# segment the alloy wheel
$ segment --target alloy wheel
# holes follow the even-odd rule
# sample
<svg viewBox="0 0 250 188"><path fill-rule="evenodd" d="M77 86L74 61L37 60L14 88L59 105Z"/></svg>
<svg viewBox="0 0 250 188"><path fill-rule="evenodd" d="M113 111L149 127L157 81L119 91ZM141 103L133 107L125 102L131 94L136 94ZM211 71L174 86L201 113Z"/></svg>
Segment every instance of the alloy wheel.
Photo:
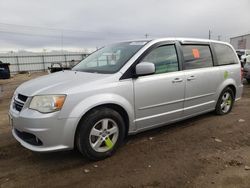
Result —
<svg viewBox="0 0 250 188"><path fill-rule="evenodd" d="M230 93L229 92L225 92L222 97L221 105L220 106L223 113L227 113L230 109L232 104L232 97Z"/></svg>
<svg viewBox="0 0 250 188"><path fill-rule="evenodd" d="M92 148L94 150L97 152L106 152L111 149L112 149L115 144L117 141L119 134L119 129L117 123L113 120L109 118L106 118L99 120L92 128L89 135L89 141Z"/></svg>

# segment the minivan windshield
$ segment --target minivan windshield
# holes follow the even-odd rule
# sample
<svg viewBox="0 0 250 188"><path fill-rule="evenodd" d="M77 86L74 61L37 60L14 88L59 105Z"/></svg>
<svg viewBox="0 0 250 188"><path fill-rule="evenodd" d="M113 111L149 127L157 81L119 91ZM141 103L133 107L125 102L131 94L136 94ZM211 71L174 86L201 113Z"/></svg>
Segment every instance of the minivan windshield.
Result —
<svg viewBox="0 0 250 188"><path fill-rule="evenodd" d="M93 53L86 58L84 59L71 70L77 71L90 72L96 73L109 74L114 73L120 70L123 65L137 52L148 42L146 41L136 41L132 42L125 42L109 45Z"/></svg>

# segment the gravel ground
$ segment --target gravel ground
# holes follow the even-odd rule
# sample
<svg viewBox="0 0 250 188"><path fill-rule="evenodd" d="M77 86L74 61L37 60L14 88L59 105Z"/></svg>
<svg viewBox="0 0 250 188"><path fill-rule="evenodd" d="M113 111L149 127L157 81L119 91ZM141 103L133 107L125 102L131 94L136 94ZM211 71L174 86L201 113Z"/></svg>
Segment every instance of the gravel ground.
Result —
<svg viewBox="0 0 250 188"><path fill-rule="evenodd" d="M233 110L230 114L223 116L217 116L212 113L205 114L191 119L129 137L124 144L113 157L97 162L90 162L84 159L78 152L74 151L59 152L42 154L32 152L24 148L12 137L10 128L8 122L8 115L9 102L15 88L21 83L32 78L39 76L46 73L34 73L30 75L17 75L8 80L0 80L0 85L4 90L3 94L0 100L0 187L103 187L191 187L246 188L250 188L250 143L250 85L244 84L244 92L241 100L235 103Z"/></svg>

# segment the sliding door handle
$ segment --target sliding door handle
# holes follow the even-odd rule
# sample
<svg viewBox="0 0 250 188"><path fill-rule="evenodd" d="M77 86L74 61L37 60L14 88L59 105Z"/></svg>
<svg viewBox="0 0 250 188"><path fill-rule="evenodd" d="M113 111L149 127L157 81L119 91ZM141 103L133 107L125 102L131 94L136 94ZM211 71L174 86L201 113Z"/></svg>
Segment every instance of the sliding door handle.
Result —
<svg viewBox="0 0 250 188"><path fill-rule="evenodd" d="M195 80L197 78L195 76L191 76L187 78L188 81Z"/></svg>
<svg viewBox="0 0 250 188"><path fill-rule="evenodd" d="M184 81L180 78L176 78L171 82L174 83L178 83Z"/></svg>

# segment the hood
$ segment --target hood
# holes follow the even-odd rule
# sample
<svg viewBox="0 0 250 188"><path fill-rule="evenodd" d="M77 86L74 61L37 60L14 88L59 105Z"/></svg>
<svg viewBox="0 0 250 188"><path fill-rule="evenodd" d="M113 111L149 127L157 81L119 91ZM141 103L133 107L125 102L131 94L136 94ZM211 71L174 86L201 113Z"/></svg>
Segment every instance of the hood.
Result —
<svg viewBox="0 0 250 188"><path fill-rule="evenodd" d="M103 81L107 78L111 77L113 75L107 74L100 74L83 72L73 71L59 71L61 72L54 73L47 75L39 77L40 78L33 79L22 84L17 88L16 92L27 96L31 96L43 94L67 94L69 93L71 88L78 87L83 85L87 85L92 84L101 80Z"/></svg>

